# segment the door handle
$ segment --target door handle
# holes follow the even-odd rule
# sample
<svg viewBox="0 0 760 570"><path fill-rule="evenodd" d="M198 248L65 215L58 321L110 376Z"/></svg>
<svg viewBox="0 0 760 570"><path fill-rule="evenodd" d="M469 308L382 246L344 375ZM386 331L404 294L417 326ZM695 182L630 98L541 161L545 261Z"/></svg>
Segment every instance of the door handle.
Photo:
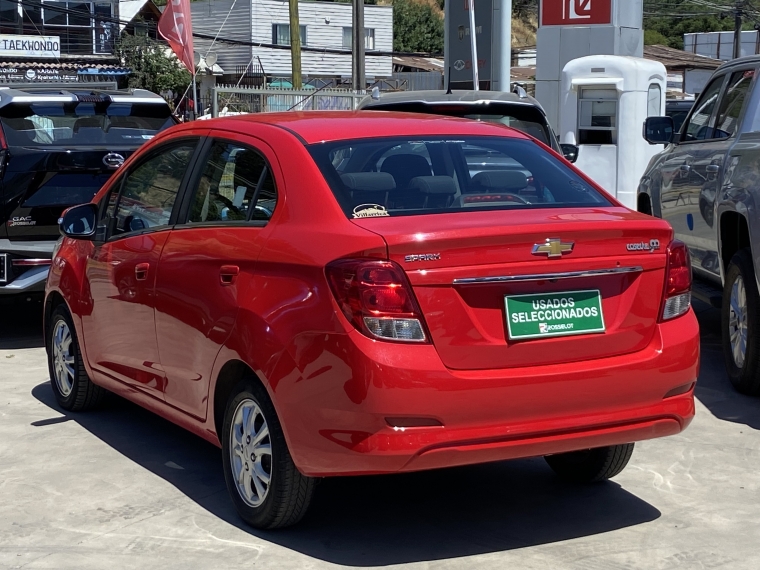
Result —
<svg viewBox="0 0 760 570"><path fill-rule="evenodd" d="M691 166L687 164L682 164L680 167L680 172L683 174L689 174L691 171Z"/></svg>
<svg viewBox="0 0 760 570"><path fill-rule="evenodd" d="M220 270L220 281L221 285L229 285L234 284L239 273L239 267L235 265L223 265Z"/></svg>
<svg viewBox="0 0 760 570"><path fill-rule="evenodd" d="M149 263L140 263L135 266L135 277L137 281L143 281L147 279L149 269L150 265Z"/></svg>

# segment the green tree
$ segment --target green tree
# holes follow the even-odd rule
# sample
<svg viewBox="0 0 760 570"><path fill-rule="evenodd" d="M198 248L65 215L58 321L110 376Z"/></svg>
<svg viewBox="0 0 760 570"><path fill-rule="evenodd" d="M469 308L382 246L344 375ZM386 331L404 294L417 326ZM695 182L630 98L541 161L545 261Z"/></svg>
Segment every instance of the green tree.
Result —
<svg viewBox="0 0 760 570"><path fill-rule="evenodd" d="M128 86L134 88L142 88L157 93L169 90L176 92L185 90L191 81L191 75L169 49L166 44L152 39L146 36L134 36L127 34L122 34L116 49L118 56L121 60L123 65L132 71L128 80Z"/></svg>
<svg viewBox="0 0 760 570"><path fill-rule="evenodd" d="M444 45L444 24L442 14L428 3L412 0L393 0L393 32L394 36L393 45L394 51L407 52L442 53Z"/></svg>

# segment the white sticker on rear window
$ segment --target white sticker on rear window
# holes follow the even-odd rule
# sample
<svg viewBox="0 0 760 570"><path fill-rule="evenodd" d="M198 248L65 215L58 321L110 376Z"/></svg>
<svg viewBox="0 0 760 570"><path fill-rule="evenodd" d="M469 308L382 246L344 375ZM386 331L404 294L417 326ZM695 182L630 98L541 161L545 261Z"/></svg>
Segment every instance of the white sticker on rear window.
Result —
<svg viewBox="0 0 760 570"><path fill-rule="evenodd" d="M376 204L364 204L355 207L353 211L353 218L389 217L389 214L384 206Z"/></svg>

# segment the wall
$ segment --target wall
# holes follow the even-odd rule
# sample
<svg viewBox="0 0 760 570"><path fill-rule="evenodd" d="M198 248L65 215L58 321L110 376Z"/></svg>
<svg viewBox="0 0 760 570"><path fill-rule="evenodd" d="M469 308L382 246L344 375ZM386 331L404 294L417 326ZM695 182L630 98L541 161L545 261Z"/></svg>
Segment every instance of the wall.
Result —
<svg viewBox="0 0 760 570"><path fill-rule="evenodd" d="M685 73L684 91L687 93L697 95L702 92L708 81L714 72L710 70L687 70Z"/></svg>
<svg viewBox="0 0 760 570"><path fill-rule="evenodd" d="M717 32L684 34L684 50L695 54L722 60L727 61L733 59L733 52L734 32L729 31L727 32ZM760 39L758 31L751 30L741 32L741 56L752 55L759 53L760 44L759 43Z"/></svg>
<svg viewBox="0 0 760 570"><path fill-rule="evenodd" d="M352 7L350 3L316 2L299 2L299 16L301 25L306 25L307 47L342 48L343 26L351 27ZM254 42L272 43L272 23L288 24L289 20L289 9L287 0L252 0L252 38ZM309 75L351 76L351 54L328 54L302 51L302 74ZM365 28L375 28L375 50L392 51L393 37L393 23L392 6L365 6ZM254 53L260 57L266 74L288 76L291 72L290 50L254 48ZM366 77L390 77L392 73L392 56L366 56Z"/></svg>
<svg viewBox="0 0 760 570"><path fill-rule="evenodd" d="M242 41L250 42L251 3L244 0L202 0L197 2L190 2L192 18L193 32L199 33ZM212 40L205 40L194 38L194 47L196 51L204 55L210 51L218 54L217 64L224 69L226 73L235 73L236 66L247 66L251 58L251 47L218 42L212 45Z"/></svg>

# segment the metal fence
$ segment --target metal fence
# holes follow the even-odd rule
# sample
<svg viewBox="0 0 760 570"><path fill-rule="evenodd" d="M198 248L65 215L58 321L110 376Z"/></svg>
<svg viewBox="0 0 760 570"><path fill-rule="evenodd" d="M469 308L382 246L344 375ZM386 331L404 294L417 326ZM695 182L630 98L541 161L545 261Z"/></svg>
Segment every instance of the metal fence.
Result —
<svg viewBox="0 0 760 570"><path fill-rule="evenodd" d="M364 97L365 93L357 93L350 90L331 88L294 90L278 88L256 88L220 85L212 88L211 107L211 115L214 117L240 113L252 113L297 110L353 110Z"/></svg>

